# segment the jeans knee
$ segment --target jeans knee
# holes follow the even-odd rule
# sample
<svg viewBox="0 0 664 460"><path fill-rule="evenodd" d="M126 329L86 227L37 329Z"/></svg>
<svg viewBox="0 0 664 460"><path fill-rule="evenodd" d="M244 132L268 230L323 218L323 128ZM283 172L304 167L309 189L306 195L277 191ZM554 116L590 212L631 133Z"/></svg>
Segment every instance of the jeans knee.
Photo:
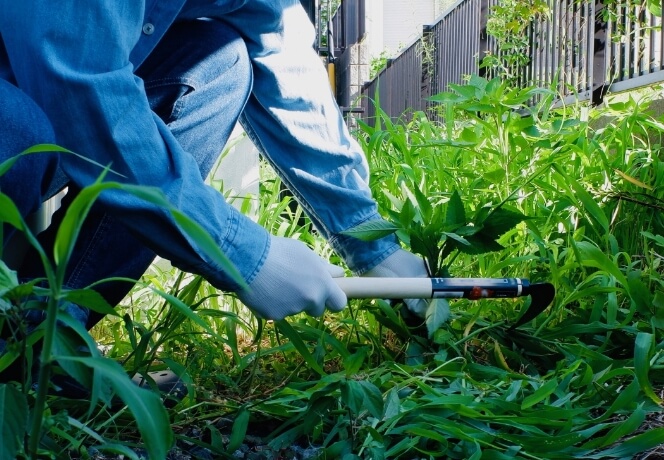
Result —
<svg viewBox="0 0 664 460"><path fill-rule="evenodd" d="M19 89L0 78L0 99L2 103L0 107L0 157L5 158L15 155L36 144L55 143L55 137L52 126L46 115L35 102Z"/></svg>

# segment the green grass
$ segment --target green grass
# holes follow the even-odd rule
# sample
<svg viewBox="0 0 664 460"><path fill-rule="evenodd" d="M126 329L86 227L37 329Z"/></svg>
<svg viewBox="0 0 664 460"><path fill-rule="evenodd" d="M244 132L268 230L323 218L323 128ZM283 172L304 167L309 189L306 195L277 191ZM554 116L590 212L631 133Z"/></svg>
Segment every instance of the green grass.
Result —
<svg viewBox="0 0 664 460"><path fill-rule="evenodd" d="M357 133L371 165L371 183L382 214L392 221L404 246L434 261L439 272L454 277L522 277L555 284L558 296L544 314L516 330L509 330L527 304L522 300L454 301L451 320L426 337L406 325L398 310L381 300L353 301L344 312L319 319L302 316L267 324L256 319L232 296L215 291L200 278L154 267L114 316L108 318L92 332L113 360L123 362L127 372L170 365L190 383L190 395L165 415L177 438L196 442L221 457L230 455L248 434L260 433L276 449L298 443L320 447L326 458L572 459L634 458L664 442L664 428L652 423L661 413L664 360L664 265L662 120L648 112L648 101L610 102L606 107L550 109L551 93L533 88L513 89L502 83L472 77L468 84L434 97L435 118L419 112L398 123L381 113L375 123L362 125ZM129 415L138 403L129 395L119 413L104 407L46 398L40 449L62 459L74 451L84 458L91 445L129 454L126 447L156 434L144 426L140 431ZM258 221L275 234L302 239L323 256L340 263L300 211L281 192L279 181L265 168ZM36 411L34 391L10 385L0 385L0 399L15 402L1 407L3 422L20 406ZM497 228L488 217L500 208L524 217ZM151 439L156 459L169 445L162 438ZM118 371L86 361L85 366L115 377ZM194 440L184 427L199 426L206 436ZM539 106L531 109L524 105L538 93ZM228 428L218 428L219 417L233 420Z"/></svg>

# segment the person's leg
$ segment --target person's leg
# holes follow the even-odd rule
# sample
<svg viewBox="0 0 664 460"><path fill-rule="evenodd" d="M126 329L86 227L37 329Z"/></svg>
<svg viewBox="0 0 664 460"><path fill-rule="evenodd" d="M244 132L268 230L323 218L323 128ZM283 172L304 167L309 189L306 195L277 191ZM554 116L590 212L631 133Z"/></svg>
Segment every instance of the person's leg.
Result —
<svg viewBox="0 0 664 460"><path fill-rule="evenodd" d="M169 127L185 150L196 158L203 177L207 176L221 152L248 97L251 85L251 70L245 46L235 31L222 23L210 21L189 21L174 24L154 51L136 72L144 80L147 94L152 109ZM65 283L68 288L82 288L98 280L113 277L139 279L155 257L154 253L127 231L125 227L101 209L94 206L86 220L69 267ZM95 289L112 305L119 303L132 288L133 282L109 282L97 285ZM42 238L51 244L67 203L54 217L54 223ZM86 321L88 329L102 318L92 311ZM34 276L38 274L40 268L25 266L23 275L30 273ZM76 194L70 193L69 200Z"/></svg>
<svg viewBox="0 0 664 460"><path fill-rule="evenodd" d="M4 80L0 79L0 163L15 156L31 146L44 143L53 143L55 138L51 125L46 116L41 110L30 98L17 88ZM36 211L40 206L56 169L58 161L57 154L49 153L37 153L24 156L17 161L8 172L0 177L0 191L10 197L24 217ZM11 230L5 226L3 247L9 238Z"/></svg>
<svg viewBox="0 0 664 460"><path fill-rule="evenodd" d="M16 87L0 78L0 163L13 157L28 148L37 144L54 143L54 135L51 125L46 116L31 99ZM39 209L58 164L58 155L53 153L37 153L21 157L0 179L0 191L11 199L24 218ZM0 356L4 353L10 338L16 334L16 326L21 321L12 309L3 311L0 332ZM3 225L2 259L7 260L6 250L16 249L16 237L20 236L12 226ZM24 371L23 362L15 362L7 368L0 370L0 381L20 379Z"/></svg>

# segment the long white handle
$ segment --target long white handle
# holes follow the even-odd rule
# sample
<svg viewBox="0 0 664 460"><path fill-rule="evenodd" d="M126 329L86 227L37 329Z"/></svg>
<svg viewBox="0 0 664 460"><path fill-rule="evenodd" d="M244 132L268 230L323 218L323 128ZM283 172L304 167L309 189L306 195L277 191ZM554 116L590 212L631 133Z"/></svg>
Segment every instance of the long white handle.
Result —
<svg viewBox="0 0 664 460"><path fill-rule="evenodd" d="M346 277L344 278L333 278L346 294L348 298L354 299L369 298L399 299L422 298L432 298L432 283L430 278L387 278L355 277Z"/></svg>

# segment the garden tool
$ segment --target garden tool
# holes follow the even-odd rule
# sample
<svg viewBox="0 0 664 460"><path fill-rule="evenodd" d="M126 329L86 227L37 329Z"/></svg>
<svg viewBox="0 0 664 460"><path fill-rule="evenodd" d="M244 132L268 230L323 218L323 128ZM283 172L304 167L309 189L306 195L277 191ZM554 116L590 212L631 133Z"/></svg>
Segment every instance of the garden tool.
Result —
<svg viewBox="0 0 664 460"><path fill-rule="evenodd" d="M555 297L555 287L550 283L537 283L531 284L527 279L515 278L396 278L347 277L343 278L334 278L349 299L360 298L413 299L417 298L428 299L444 298L448 299L463 298L474 300L489 298L512 298L526 296L531 296L531 304L511 329L518 327L534 318L548 307Z"/></svg>

